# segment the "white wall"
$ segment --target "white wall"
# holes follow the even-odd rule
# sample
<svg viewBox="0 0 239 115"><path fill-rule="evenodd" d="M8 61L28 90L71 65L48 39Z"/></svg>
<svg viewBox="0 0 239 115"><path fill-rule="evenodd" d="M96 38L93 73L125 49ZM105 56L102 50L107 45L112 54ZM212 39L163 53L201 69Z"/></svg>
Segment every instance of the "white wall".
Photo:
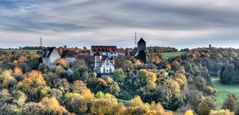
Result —
<svg viewBox="0 0 239 115"><path fill-rule="evenodd" d="M111 60L105 60L101 65L100 69L100 73L106 73L111 74L109 73L114 73L115 69L114 64L109 61Z"/></svg>
<svg viewBox="0 0 239 115"><path fill-rule="evenodd" d="M59 59L61 58L59 52L55 49L54 49L51 54L49 58L50 58L50 63L54 63Z"/></svg>

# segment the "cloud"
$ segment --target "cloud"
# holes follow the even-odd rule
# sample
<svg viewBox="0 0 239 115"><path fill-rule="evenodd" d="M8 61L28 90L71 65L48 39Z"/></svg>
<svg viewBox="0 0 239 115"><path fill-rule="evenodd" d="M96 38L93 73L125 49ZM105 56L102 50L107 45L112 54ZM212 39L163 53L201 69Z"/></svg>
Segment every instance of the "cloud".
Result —
<svg viewBox="0 0 239 115"><path fill-rule="evenodd" d="M231 44L237 39L239 27L239 1L231 0L178 0L150 0L152 1L144 0L89 0L43 0L39 1L31 0L20 0L10 1L4 0L0 2L0 30L1 40L7 42L11 39L24 42L29 40L36 43L41 35L46 39L45 45L56 45L85 46L83 45L89 46L92 44L113 44L124 47L130 47L134 46L134 32L136 31L148 41L148 45L170 46L179 48L186 47L205 46L212 43L223 46L221 42ZM18 46L18 44L11 43L10 45ZM20 34L22 38L18 38Z"/></svg>

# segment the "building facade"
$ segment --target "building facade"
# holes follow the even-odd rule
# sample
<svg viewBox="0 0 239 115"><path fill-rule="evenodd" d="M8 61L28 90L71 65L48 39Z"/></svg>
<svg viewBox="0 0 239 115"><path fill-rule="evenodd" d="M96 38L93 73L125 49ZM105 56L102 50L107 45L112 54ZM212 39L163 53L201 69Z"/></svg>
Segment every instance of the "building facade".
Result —
<svg viewBox="0 0 239 115"><path fill-rule="evenodd" d="M94 70L96 73L105 74L110 74L114 73L115 69L114 63L114 59L110 59L109 57L100 55L101 54L96 54L95 57L95 61Z"/></svg>
<svg viewBox="0 0 239 115"><path fill-rule="evenodd" d="M41 57L42 59L42 63L46 65L56 64L55 63L56 61L61 58L60 54L59 53L55 47L51 47L53 48L48 48L43 50L42 53Z"/></svg>

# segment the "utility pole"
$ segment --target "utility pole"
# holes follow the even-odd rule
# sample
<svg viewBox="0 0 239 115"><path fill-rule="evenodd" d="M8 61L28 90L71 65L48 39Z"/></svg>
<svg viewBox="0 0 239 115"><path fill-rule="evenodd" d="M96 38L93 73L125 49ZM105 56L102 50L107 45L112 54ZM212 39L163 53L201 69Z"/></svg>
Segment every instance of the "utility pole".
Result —
<svg viewBox="0 0 239 115"><path fill-rule="evenodd" d="M43 47L43 40L41 36L40 38L40 49L44 48Z"/></svg>
<svg viewBox="0 0 239 115"><path fill-rule="evenodd" d="M135 31L135 47L137 47L137 33Z"/></svg>

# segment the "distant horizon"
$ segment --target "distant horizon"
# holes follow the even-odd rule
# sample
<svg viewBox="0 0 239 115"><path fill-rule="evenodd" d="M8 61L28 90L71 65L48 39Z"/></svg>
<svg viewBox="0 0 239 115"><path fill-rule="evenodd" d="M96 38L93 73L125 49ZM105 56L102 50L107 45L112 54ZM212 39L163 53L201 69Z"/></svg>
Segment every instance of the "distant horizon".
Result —
<svg viewBox="0 0 239 115"><path fill-rule="evenodd" d="M70 46L66 45L58 46L42 46L45 47L54 47L58 48L62 47L67 46L67 48L74 48L76 47L82 49L85 47L88 49L91 49L91 46L116 46L118 48L125 48L123 49L130 48L137 48L133 46L131 47L120 47L116 45L105 45L101 44L99 45L83 46ZM33 46L28 45L24 46L12 47L0 47L0 49L5 49L3 50L12 49L19 49L21 47L21 48L26 47L40 47L39 45L37 46L38 45ZM171 48L175 48L180 51L182 49L187 49L187 47L183 48L178 48L171 46L146 46L149 47L163 47L167 48L167 47ZM211 44L212 46L210 47L215 48L230 48L239 49L239 48L235 47L226 47L214 46ZM188 46L188 49L205 48L209 48L209 43L207 46L193 47L189 48Z"/></svg>

